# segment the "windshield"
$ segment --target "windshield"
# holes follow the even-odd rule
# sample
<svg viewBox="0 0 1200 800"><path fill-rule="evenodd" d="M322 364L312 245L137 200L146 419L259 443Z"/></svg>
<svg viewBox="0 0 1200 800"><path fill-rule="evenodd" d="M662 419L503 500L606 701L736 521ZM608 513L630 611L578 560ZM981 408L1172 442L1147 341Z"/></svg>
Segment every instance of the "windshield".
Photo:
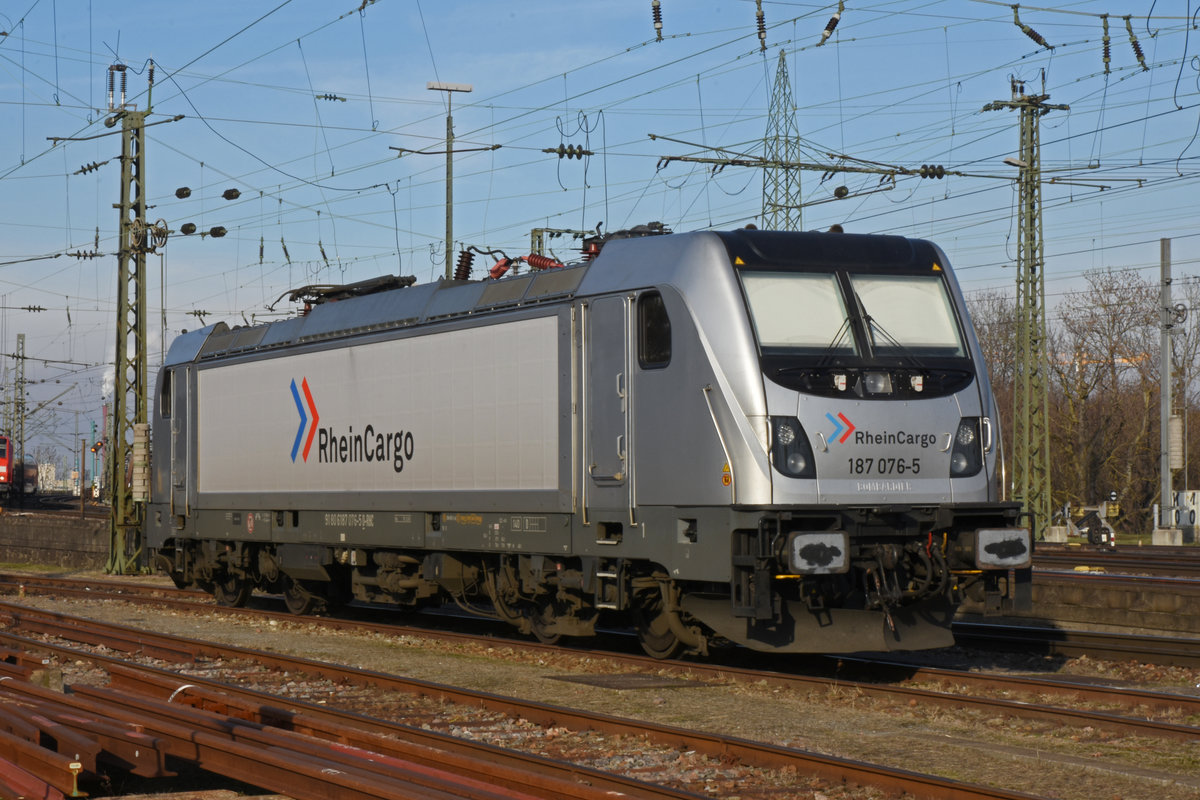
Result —
<svg viewBox="0 0 1200 800"><path fill-rule="evenodd" d="M872 275L851 274L850 281L863 313L872 351L878 355L902 355L964 357L966 353L952 305L942 280L936 275Z"/></svg>
<svg viewBox="0 0 1200 800"><path fill-rule="evenodd" d="M804 353L855 353L855 346L843 296L834 275L826 273L764 272L742 272L742 280L760 348L786 348Z"/></svg>
<svg viewBox="0 0 1200 800"><path fill-rule="evenodd" d="M961 358L969 357L948 288L940 274L837 272L742 270L740 275L759 347L764 355L840 357Z"/></svg>

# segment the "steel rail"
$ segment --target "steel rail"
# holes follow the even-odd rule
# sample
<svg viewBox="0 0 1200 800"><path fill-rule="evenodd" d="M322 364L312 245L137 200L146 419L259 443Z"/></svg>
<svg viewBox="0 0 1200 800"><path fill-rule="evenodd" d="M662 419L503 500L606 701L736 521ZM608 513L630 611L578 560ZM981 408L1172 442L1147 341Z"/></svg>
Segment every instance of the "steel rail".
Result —
<svg viewBox="0 0 1200 800"><path fill-rule="evenodd" d="M448 702L484 708L547 726L565 726L577 730L594 730L609 734L646 738L661 745L693 750L717 758L732 758L746 765L776 769L795 769L827 780L869 785L932 800L1029 800L1034 797L1025 793L961 782L939 777L738 738L625 719L605 714L587 712L366 670L359 670L319 661L171 636L190 643L198 652L226 659L241 658L283 670L296 671L327 679L403 693L422 695ZM30 616L41 621L67 616L6 604L0 606L18 628ZM97 623L97 628L125 628L111 623ZM69 623L62 627L68 636L76 626Z"/></svg>
<svg viewBox="0 0 1200 800"><path fill-rule="evenodd" d="M1072 546L1056 546L1039 543L1035 549L1034 558L1035 569L1041 567L1085 567L1166 576L1200 577L1200 547L1175 547L1153 546L1149 547L1119 546L1115 548Z"/></svg>
<svg viewBox="0 0 1200 800"><path fill-rule="evenodd" d="M1200 715L1200 698L1171 693L1146 691L1038 677L974 672L909 664L883 658L826 656L831 670L822 676L743 668L715 663L664 661L643 656L591 649L584 652L651 672L660 672L669 666L705 678L749 682L767 681L772 685L809 690L829 687L832 683L877 696L891 696L956 707L971 704L986 710L1035 719L1062 717L1060 723L1083 722L1114 731L1175 738L1196 738L1197 732L1192 728L1174 729L1164 725L1157 730L1145 727L1146 720L1097 713L1091 721L1078 716L1078 712L1060 713L1060 708L1016 701L975 698L880 685L885 680L930 680L988 691L999 690L1042 695L1051 694L1131 707L1144 706L1161 710L1176 709ZM419 635L462 641L479 641L479 637L458 633L323 617L309 617L309 623L338 629L400 635ZM222 612L272 618L295 622L298 618L288 613L221 607ZM554 646L514 640L506 646L540 652L562 652ZM1009 626L990 626L1010 638L1014 630ZM170 606L186 609L196 603L167 601ZM971 634L970 623L958 623L966 640ZM74 590L96 600L96 591ZM131 599L127 591L113 599ZM1162 640L1156 636L1150 641L1157 646ZM42 584L57 589L54 584Z"/></svg>
<svg viewBox="0 0 1200 800"><path fill-rule="evenodd" d="M240 777L247 782L286 794L296 800L325 800L351 793L356 797L391 800L531 800L535 795L497 788L461 778L443 770L413 769L396 759L385 765L362 752L356 753L304 741L304 737L276 729L258 738L236 721L218 719L213 715L163 703L137 702L133 696L80 686L68 697L27 683L23 686L0 684L0 694L11 694L35 700L43 714L85 731L91 726L88 716L126 720L147 732L144 747L194 764L213 773Z"/></svg>
<svg viewBox="0 0 1200 800"><path fill-rule="evenodd" d="M1200 581L1195 578L1177 577L1162 575L1137 575L1120 573L1089 571L1063 571L1039 569L1033 573L1034 585L1059 584L1068 584L1088 586L1098 586L1113 589L1132 589L1162 593L1193 595L1200 595Z"/></svg>
<svg viewBox="0 0 1200 800"><path fill-rule="evenodd" d="M624 796L663 800L696 797L691 793L499 747L486 743L469 741L438 732L368 717L352 712L273 695L212 680L189 676L184 682L176 673L138 665L111 665L109 686L183 705L305 734L345 746L370 750L389 756L438 766L499 785L541 792L551 798L587 796L590 791L605 799Z"/></svg>
<svg viewBox="0 0 1200 800"><path fill-rule="evenodd" d="M65 800L65 794L49 782L23 768L15 761L9 758L0 757L0 797L11 798L38 798L38 800Z"/></svg>
<svg viewBox="0 0 1200 800"><path fill-rule="evenodd" d="M87 660L108 670L111 687L190 703L190 698L200 698L202 709L232 711L231 716L256 716L262 724L273 724L396 757L447 767L495 784L539 792L546 798L580 798L588 800L626 796L656 800L695 800L698 796L690 792L647 783L606 772L473 741L264 693L194 676L182 676L170 670L125 662L121 659L44 642L1 631L0 638L16 646L52 653L62 658Z"/></svg>
<svg viewBox="0 0 1200 800"><path fill-rule="evenodd" d="M954 627L956 642L980 648L1032 650L1046 655L1069 656L1085 655L1118 660L1132 659L1161 665L1178 666L1194 668L1200 666L1200 640L1193 638L1179 638L1058 629L995 623L955 622Z"/></svg>
<svg viewBox="0 0 1200 800"><path fill-rule="evenodd" d="M1200 647L1196 638L1176 638L1135 634L1112 634L1112 645L1102 646L1102 635L1067 629L1041 629L1049 632L1036 635L1024 632L1040 630L1032 626L961 620L954 623L954 631L964 645L988 646L983 631L994 631L997 637L996 646L1007 647L1024 644L1046 654L1063 655L1095 655L1181 666L1200 666ZM208 610L219 608L222 613L246 614L294 622L298 617L289 613L257 609L216 606L209 595L198 591L117 582L21 576L0 573L0 588L50 592L79 597L133 600L146 596L153 597L155 602L182 610L199 607ZM412 625L380 625L334 617L305 617L312 623L339 629L367 629L379 632L408 633L448 639L474 639L478 637ZM1055 574L1048 579L1073 582L1096 581L1096 585L1129 587L1131 578L1105 575L1090 575L1077 578ZM549 650L556 648L500 635L512 647ZM1179 592L1171 578L1151 583L1142 581L1131 585L1142 586L1166 583L1174 594ZM644 659L656 669L663 666L663 661ZM609 653L614 657L632 661L638 657ZM106 591L97 591L97 585ZM590 652L605 653L598 649Z"/></svg>

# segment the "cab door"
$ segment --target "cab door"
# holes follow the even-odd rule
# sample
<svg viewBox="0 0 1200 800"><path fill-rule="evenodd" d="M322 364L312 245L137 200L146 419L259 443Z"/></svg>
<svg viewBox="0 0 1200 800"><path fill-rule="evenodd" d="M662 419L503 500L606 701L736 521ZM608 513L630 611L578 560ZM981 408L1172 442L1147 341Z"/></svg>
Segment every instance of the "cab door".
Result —
<svg viewBox="0 0 1200 800"><path fill-rule="evenodd" d="M630 358L629 335L629 300L623 296L599 298L584 305L583 346L583 362L584 504L588 521L598 524L597 539L612 539L628 516L629 525L634 522L632 488L633 443L630 436L629 411L631 406L629 370Z"/></svg>
<svg viewBox="0 0 1200 800"><path fill-rule="evenodd" d="M170 385L170 493L171 515L176 516L186 516L189 512L187 497L190 483L189 434L189 402L192 372L191 365L172 370Z"/></svg>

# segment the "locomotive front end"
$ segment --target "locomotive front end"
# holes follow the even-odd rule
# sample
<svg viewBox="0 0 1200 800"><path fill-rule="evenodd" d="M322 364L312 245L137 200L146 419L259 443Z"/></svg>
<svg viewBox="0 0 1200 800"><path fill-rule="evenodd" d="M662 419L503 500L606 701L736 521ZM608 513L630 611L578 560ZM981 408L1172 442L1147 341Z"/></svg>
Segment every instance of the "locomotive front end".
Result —
<svg viewBox="0 0 1200 800"><path fill-rule="evenodd" d="M1001 459L997 410L965 306L942 251L927 242L892 237L816 234L802 238L760 232L726 239L758 349L767 414L762 426L770 471L770 503L758 512L756 529L741 529L732 537L732 629L739 640L762 649L807 650L806 641L823 641L823 648L875 650L928 648L952 644L949 622L964 599L992 612L1026 606L1033 537L1017 503L1001 502L997 476Z"/></svg>

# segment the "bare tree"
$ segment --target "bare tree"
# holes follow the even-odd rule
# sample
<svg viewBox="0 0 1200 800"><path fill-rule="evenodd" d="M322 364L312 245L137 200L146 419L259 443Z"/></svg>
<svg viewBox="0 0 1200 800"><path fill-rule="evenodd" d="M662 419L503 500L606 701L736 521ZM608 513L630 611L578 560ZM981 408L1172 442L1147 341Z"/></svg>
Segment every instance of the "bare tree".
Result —
<svg viewBox="0 0 1200 800"><path fill-rule="evenodd" d="M1151 507L1160 501L1160 451L1159 284L1133 270L1108 270L1087 273L1084 287L1065 296L1056 306L1048 327L1046 346L1051 452L1051 487L1056 508L1068 502L1074 507L1096 504L1116 491L1124 513L1117 526L1130 531L1146 531L1152 526ZM1012 392L1015 370L1015 310L1012 298L997 292L974 296L969 304L999 404L1002 428L1012 431ZM1200 453L1200 333L1194 325L1182 324L1175 327L1173 372L1175 407L1185 420L1187 453ZM1200 282L1176 283L1176 297L1188 308L1200 308ZM1200 486L1200 459L1188 460L1183 477L1175 483L1181 488Z"/></svg>

